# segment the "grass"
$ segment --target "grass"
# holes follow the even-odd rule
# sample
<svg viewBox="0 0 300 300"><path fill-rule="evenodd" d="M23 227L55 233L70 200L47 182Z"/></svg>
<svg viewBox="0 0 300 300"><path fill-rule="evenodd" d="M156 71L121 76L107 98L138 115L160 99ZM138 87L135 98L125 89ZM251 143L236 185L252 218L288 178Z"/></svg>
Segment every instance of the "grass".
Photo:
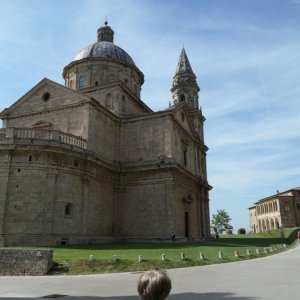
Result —
<svg viewBox="0 0 300 300"><path fill-rule="evenodd" d="M58 268L60 273L73 274L85 274L132 271L143 271L154 267L165 268L176 268L229 262L255 258L271 254L270 252L265 253L263 249L273 247L274 253L288 249L282 247L283 242L289 246L296 240L296 229L285 229L283 239L279 230L275 230L268 232L259 234L237 235L232 235L222 236L220 239L207 242L175 243L115 243L95 245L87 245L65 246L53 247L54 253L54 260L61 269ZM221 251L225 259L219 259L217 254ZM138 259L139 254L143 256L144 260L140 263ZM167 259L164 261L160 260L163 253L165 254ZM186 259L181 260L181 253L185 253ZM239 257L233 256L236 249L239 253ZM204 253L205 259L199 257L200 252ZM118 261L113 261L113 255L117 255ZM93 255L94 259L89 262L89 255ZM249 249L251 253L250 256L245 253ZM256 249L259 249L260 254L256 254Z"/></svg>

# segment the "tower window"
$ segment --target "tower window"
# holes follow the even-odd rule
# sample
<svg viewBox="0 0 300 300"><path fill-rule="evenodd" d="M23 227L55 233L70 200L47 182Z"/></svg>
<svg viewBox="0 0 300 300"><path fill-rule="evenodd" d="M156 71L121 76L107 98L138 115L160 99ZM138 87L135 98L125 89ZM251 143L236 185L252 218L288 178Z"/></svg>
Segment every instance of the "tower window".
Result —
<svg viewBox="0 0 300 300"><path fill-rule="evenodd" d="M70 80L70 85L69 83L70 88L73 88L73 80Z"/></svg>
<svg viewBox="0 0 300 300"><path fill-rule="evenodd" d="M84 88L86 85L86 77L84 76L80 76L79 79L79 88Z"/></svg>
<svg viewBox="0 0 300 300"><path fill-rule="evenodd" d="M186 147L183 151L183 158L184 166L187 166L187 151Z"/></svg>
<svg viewBox="0 0 300 300"><path fill-rule="evenodd" d="M71 203L67 203L69 204L66 204L65 209L65 216L71 216L72 212L73 205Z"/></svg>
<svg viewBox="0 0 300 300"><path fill-rule="evenodd" d="M191 96L189 99L189 102L192 107L194 104L194 100Z"/></svg>
<svg viewBox="0 0 300 300"><path fill-rule="evenodd" d="M180 96L180 101L183 102L185 101L185 95L183 94L181 95Z"/></svg>
<svg viewBox="0 0 300 300"><path fill-rule="evenodd" d="M98 81L95 81L95 86L98 86Z"/></svg>

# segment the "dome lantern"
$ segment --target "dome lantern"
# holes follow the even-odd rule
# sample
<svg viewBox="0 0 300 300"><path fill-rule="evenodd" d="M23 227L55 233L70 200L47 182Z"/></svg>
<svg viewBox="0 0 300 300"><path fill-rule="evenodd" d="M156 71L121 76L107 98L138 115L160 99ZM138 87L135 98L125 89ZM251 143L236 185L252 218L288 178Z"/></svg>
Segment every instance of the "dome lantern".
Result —
<svg viewBox="0 0 300 300"><path fill-rule="evenodd" d="M103 24L106 25L101 27L97 30L98 42L102 42L104 41L113 43L114 33L110 26L107 26L108 22L107 21Z"/></svg>

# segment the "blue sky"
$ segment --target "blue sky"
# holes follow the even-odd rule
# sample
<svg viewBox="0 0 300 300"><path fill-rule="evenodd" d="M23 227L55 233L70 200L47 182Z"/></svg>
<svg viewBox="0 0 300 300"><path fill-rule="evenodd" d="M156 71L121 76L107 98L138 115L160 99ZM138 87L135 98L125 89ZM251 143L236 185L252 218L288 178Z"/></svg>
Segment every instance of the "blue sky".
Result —
<svg viewBox="0 0 300 300"><path fill-rule="evenodd" d="M210 208L212 214L218 209L226 209L231 217L234 228L244 227L249 229L248 207L261 198L298 186L300 171L300 0L162 0L158 1L132 0L25 0L0 0L0 111L9 106L45 77L63 84L62 70L82 48L96 40L96 32L106 19L115 32L115 43L128 52L145 76L142 94L143 101L155 111L165 109L171 99L170 89L181 49L184 46L201 89L200 104L206 118L205 129L205 141L209 149L207 159L209 183L214 187L210 194Z"/></svg>

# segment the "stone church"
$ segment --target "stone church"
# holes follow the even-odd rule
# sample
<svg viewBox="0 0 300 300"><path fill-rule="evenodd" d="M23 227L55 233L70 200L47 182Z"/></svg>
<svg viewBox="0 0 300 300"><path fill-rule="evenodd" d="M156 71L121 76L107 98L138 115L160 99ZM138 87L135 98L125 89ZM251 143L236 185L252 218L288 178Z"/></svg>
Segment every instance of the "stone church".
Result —
<svg viewBox="0 0 300 300"><path fill-rule="evenodd" d="M164 111L153 112L141 99L141 88L144 81L144 76L132 59L123 49L114 44L114 32L106 22L97 32L98 41L86 47L63 69L64 86L45 78L9 107L0 113L4 125L0 130L0 246L27 245L50 245L96 243L112 241L170 241L171 234L175 233L177 241L198 240L210 237L209 198L210 186L207 181L206 162L207 147L204 142L203 128L205 119L198 103L199 86L184 49L182 49L171 89L173 101Z"/></svg>

